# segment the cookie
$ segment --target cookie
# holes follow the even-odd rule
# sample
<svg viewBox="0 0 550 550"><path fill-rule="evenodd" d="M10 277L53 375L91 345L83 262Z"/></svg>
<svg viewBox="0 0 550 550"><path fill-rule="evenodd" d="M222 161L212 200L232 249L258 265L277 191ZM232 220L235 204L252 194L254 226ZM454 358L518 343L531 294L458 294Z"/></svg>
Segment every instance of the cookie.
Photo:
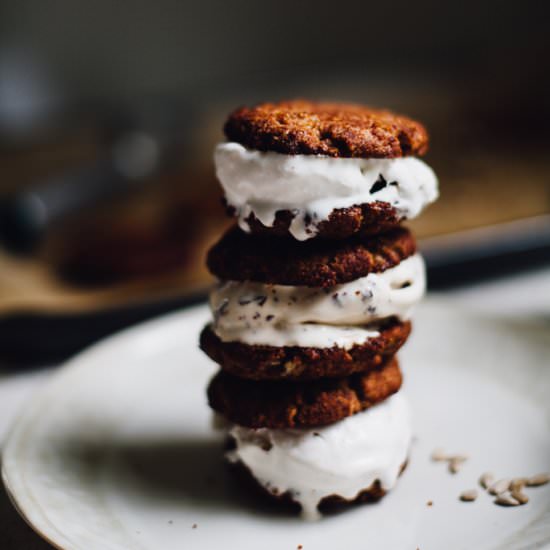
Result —
<svg viewBox="0 0 550 550"><path fill-rule="evenodd" d="M247 280L269 284L292 285L327 288L363 277L372 272L382 272L397 265L402 261L416 252L416 243L410 231L405 228L400 227L375 237L358 237L341 242L315 239L304 242L298 242L291 238L280 238L247 234L234 225L210 250L207 257L207 265L211 273L220 279L242 281Z"/></svg>
<svg viewBox="0 0 550 550"><path fill-rule="evenodd" d="M237 377L255 380L313 380L325 377L341 377L378 368L382 364L395 354L406 341L411 331L411 323L407 321L403 322L392 319L379 329L380 336L369 339L363 344L347 349L337 347L325 348L301 347L279 347L263 345L250 345L238 342L223 342L215 333L209 325L204 328L200 337L200 348L225 371Z"/></svg>
<svg viewBox="0 0 550 550"><path fill-rule="evenodd" d="M379 110L355 104L314 102L303 100L296 100L277 103L266 103L251 107L241 107L230 115L224 127L224 132L228 140L237 142L251 149L262 151L270 151L292 155L323 155L333 157L354 158L394 158L412 155L424 155L428 148L428 135L423 125L407 117L395 114L386 110Z"/></svg>
<svg viewBox="0 0 550 550"><path fill-rule="evenodd" d="M232 422L246 427L255 428L265 427L275 429L316 427L333 423L366 409L382 401L399 390L402 382L402 376L396 358L392 358L386 363L363 374L355 374L345 378L335 379L323 379L305 382L271 382L245 380L234 376L223 371L219 371L212 380L207 391L210 407Z"/></svg>
<svg viewBox="0 0 550 550"><path fill-rule="evenodd" d="M362 236L370 236L387 231L399 225L402 219L395 208L386 202L377 201L370 203L366 203L346 208L341 208L333 210L327 219L317 224L315 238L340 240L357 235ZM283 236L290 236L289 228L295 214L288 210L278 210L272 227L268 227L263 224L251 213L245 220L252 234ZM226 213L231 216L235 216L235 209L229 206Z"/></svg>

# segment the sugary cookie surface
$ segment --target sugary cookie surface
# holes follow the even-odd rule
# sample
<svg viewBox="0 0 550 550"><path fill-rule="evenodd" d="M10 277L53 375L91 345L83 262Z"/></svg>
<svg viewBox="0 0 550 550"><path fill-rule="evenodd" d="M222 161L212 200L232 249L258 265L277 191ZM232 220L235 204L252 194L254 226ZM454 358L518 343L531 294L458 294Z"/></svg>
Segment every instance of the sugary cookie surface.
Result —
<svg viewBox="0 0 550 550"><path fill-rule="evenodd" d="M428 146L428 135L423 125L409 118L387 111L349 103L330 103L295 100L277 103L266 103L250 107L241 107L232 113L225 124L224 131L228 140L240 143L248 148L264 151L272 151L285 154L322 155L334 157L379 158L394 158L413 155L420 156L426 153Z"/></svg>

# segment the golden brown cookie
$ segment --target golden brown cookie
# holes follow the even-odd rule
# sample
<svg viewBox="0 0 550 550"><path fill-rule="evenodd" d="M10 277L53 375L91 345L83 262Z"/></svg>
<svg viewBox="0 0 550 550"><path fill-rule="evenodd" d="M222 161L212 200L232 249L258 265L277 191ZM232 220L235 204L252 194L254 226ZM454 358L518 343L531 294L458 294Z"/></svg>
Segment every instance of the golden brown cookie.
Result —
<svg viewBox="0 0 550 550"><path fill-rule="evenodd" d="M265 427L275 429L315 427L333 423L366 409L382 401L398 391L402 382L402 376L396 358L392 358L386 363L366 373L352 375L345 378L298 382L251 381L239 378L222 371L218 372L212 380L208 388L208 399L211 407L233 423L252 428L260 428Z"/></svg>
<svg viewBox="0 0 550 550"><path fill-rule="evenodd" d="M200 335L200 348L225 371L235 376L253 380L313 380L325 377L340 377L375 369L396 353L406 341L411 331L411 323L407 321L403 322L393 319L385 323L379 330L379 336L368 339L365 343L346 349L334 346L330 348L299 347L295 346L281 347L262 345L250 345L239 342L223 342L215 333L210 325L206 326Z"/></svg>
<svg viewBox="0 0 550 550"><path fill-rule="evenodd" d="M224 127L224 131L228 140L237 142L249 148L264 151L272 151L285 154L325 155L335 157L382 158L393 158L411 155L424 155L428 148L428 135L423 125L409 118L384 110L379 110L357 104L316 102L303 100L296 100L277 103L266 103L250 107L239 108L230 115Z"/></svg>
<svg viewBox="0 0 550 550"><path fill-rule="evenodd" d="M223 280L252 281L273 284L318 287L328 288L338 284L349 282L373 272L382 272L397 265L402 261L416 252L416 243L410 231L405 228L397 228L375 237L358 237L341 242L315 239L303 242L297 241L291 238L281 238L246 234L235 225L210 249L207 259L207 265L212 274Z"/></svg>
<svg viewBox="0 0 550 550"><path fill-rule="evenodd" d="M315 229L315 238L333 239L335 240L344 239L354 236L369 236L384 232L398 225L402 219L395 208L390 203L379 201L343 208L334 209L330 214L327 220L318 223ZM273 225L269 227L262 224L252 212L245 220L251 233L258 234L282 236L290 236L289 229L295 214L288 210L278 210ZM236 213L232 207L227 207L228 215L232 216Z"/></svg>

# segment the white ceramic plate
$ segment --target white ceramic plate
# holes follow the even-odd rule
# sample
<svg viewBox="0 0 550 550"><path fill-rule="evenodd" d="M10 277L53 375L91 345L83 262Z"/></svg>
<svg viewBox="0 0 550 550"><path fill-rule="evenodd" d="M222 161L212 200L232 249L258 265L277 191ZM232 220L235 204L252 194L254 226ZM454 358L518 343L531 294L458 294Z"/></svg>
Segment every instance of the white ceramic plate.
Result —
<svg viewBox="0 0 550 550"><path fill-rule="evenodd" d="M26 520L44 537L60 548L86 550L157 549L298 549L370 548L375 549L521 549L550 547L550 486L529 489L530 502L523 507L501 508L484 492L473 504L458 501L459 492L474 487L480 474L488 469L503 477L532 474L550 469L550 399L550 341L548 329L512 325L470 317L438 303L428 303L418 310L414 334L402 355L408 393L413 406L416 435L408 467L395 490L378 504L364 505L311 525L259 502L240 487L222 466L219 436L212 430L204 389L215 367L197 348L197 335L209 313L202 307L165 317L121 333L89 349L61 369L16 423L3 453L3 478L12 499ZM443 464L430 462L429 454L437 446L472 457L457 475L450 475Z"/></svg>

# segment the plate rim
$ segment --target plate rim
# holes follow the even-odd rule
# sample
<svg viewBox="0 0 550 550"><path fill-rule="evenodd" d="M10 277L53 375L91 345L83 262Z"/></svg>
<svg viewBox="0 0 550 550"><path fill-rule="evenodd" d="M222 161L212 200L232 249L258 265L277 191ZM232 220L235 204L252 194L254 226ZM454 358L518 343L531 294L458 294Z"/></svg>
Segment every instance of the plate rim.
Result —
<svg viewBox="0 0 550 550"><path fill-rule="evenodd" d="M17 494L13 482L18 476L17 469L12 469L9 465L14 461L6 460L16 449L19 434L30 418L34 417L33 411L40 408L41 403L56 386L59 380L63 380L68 372L85 369L88 362L94 359L97 353L103 353L110 348L126 347L126 340L133 340L143 334L148 334L152 331L163 330L164 325L180 322L185 318L202 315L206 311L205 304L201 303L187 308L159 316L126 328L96 342L60 365L33 395L32 402L20 411L8 431L0 456L1 471L0 476L7 495L18 514L37 535L58 550L67 550L71 548L72 542L57 525L51 522L36 501L32 509L33 492L29 491ZM493 315L474 312L448 299L430 296L421 307L425 309L434 309L449 315L500 325L507 330L511 330L509 319L503 319ZM524 327L529 326L542 332L546 328L538 321L511 320ZM527 546L524 548L550 548L550 527L548 539L541 541L544 546ZM22 483L15 483L20 488ZM547 346L550 352L550 341Z"/></svg>

